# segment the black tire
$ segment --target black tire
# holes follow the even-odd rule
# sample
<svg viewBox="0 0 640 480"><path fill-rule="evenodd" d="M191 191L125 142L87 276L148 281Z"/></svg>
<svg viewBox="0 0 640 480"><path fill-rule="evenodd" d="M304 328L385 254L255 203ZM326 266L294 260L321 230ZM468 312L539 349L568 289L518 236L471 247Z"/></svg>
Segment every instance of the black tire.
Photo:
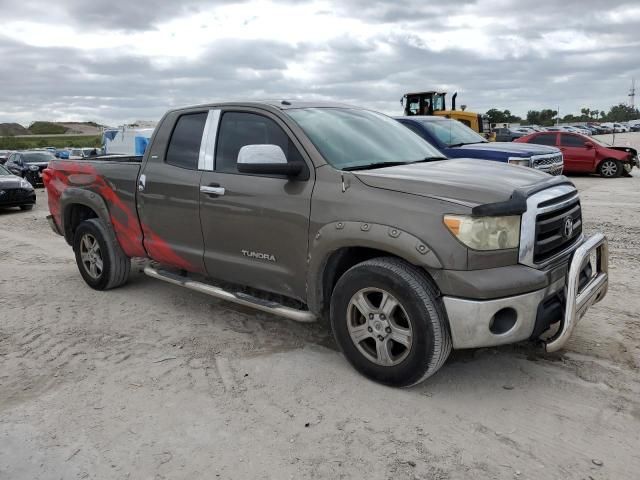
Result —
<svg viewBox="0 0 640 480"><path fill-rule="evenodd" d="M614 178L622 176L623 168L622 164L620 161L613 159L605 159L599 164L598 168L598 172L602 177L607 178Z"/></svg>
<svg viewBox="0 0 640 480"><path fill-rule="evenodd" d="M33 204L28 204L30 205L21 205L20 208L21 210L26 211L32 210L34 206Z"/></svg>
<svg viewBox="0 0 640 480"><path fill-rule="evenodd" d="M332 329L336 340L345 356L355 369L365 376L380 383L397 387L408 387L423 381L435 373L445 362L452 348L452 344L444 308L436 290L432 285L425 272L403 260L391 257L381 257L363 262L351 268L338 280L331 297L330 317ZM353 308L352 300L358 293L371 291L375 292L378 288L394 297L399 303L403 320L408 324L411 332L410 348L400 347L406 349L399 356L398 363L385 366L371 360L360 350L373 349L368 342L372 339L377 346L382 338L381 334L375 338L366 338L356 346L356 341L352 340L350 329L359 328L364 324L353 326ZM369 315L370 322L362 314L358 320L368 325L375 320ZM369 325L368 331L378 335ZM393 352L395 344L390 347Z"/></svg>
<svg viewBox="0 0 640 480"><path fill-rule="evenodd" d="M128 280L131 264L130 259L125 255L117 241L101 220L94 218L82 222L75 231L73 245L77 265L84 280L91 288L98 290L107 290L121 286ZM98 247L96 255L100 258L102 267L92 273L82 257L83 239L89 240L91 238L97 242Z"/></svg>

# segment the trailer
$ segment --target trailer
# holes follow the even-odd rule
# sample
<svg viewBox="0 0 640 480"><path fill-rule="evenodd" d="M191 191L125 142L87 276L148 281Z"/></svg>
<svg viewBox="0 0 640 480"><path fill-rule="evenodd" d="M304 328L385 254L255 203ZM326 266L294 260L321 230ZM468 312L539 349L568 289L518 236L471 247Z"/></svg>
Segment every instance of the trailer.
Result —
<svg viewBox="0 0 640 480"><path fill-rule="evenodd" d="M147 146L155 128L143 128L123 126L116 129L108 129L103 132L103 147L105 155L132 155L139 156L144 154Z"/></svg>

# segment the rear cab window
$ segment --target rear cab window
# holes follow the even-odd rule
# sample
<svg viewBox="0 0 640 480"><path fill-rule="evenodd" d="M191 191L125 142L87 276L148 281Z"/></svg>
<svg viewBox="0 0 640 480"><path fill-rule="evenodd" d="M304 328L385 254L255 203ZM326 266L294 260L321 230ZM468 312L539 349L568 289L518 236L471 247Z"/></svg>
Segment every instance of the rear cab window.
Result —
<svg viewBox="0 0 640 480"><path fill-rule="evenodd" d="M198 168L198 163L203 133L207 118L208 112L200 112L181 115L176 123L169 142L165 159L165 163L181 168L195 170Z"/></svg>

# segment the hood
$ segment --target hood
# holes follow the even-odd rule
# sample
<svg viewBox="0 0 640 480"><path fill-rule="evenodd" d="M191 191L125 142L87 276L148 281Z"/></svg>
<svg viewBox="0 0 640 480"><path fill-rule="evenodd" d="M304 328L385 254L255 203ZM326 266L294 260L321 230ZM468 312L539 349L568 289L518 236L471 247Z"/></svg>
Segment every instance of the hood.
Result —
<svg viewBox="0 0 640 480"><path fill-rule="evenodd" d="M608 147L601 147L610 150L614 150L617 154L622 153L622 155L618 155L620 159L624 159L629 153L633 157L634 157L638 155L637 150L631 147L613 146L606 146Z"/></svg>
<svg viewBox="0 0 640 480"><path fill-rule="evenodd" d="M474 151L495 151L523 157L535 155L541 155L559 153L559 149L551 146L524 143L502 142L489 142L485 143L479 143L464 145L456 148L466 151L470 154Z"/></svg>
<svg viewBox="0 0 640 480"><path fill-rule="evenodd" d="M448 160L387 167L373 170L363 170L353 172L363 183L371 187L424 196L434 197L471 206L505 201L509 199L515 190L521 188L528 189L553 177L534 169L495 162L469 159L453 159Z"/></svg>
<svg viewBox="0 0 640 480"><path fill-rule="evenodd" d="M21 184L22 178L14 175L0 175L0 190L9 189L21 188Z"/></svg>

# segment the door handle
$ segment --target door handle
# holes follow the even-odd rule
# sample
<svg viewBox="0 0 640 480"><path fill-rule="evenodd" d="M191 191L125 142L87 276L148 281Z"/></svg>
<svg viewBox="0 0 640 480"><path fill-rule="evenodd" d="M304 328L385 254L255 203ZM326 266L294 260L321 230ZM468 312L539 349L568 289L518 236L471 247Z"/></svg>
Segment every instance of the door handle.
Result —
<svg viewBox="0 0 640 480"><path fill-rule="evenodd" d="M146 175L142 174L141 174L138 180L138 191L140 192L144 191L144 190L146 186Z"/></svg>
<svg viewBox="0 0 640 480"><path fill-rule="evenodd" d="M201 186L200 189L201 192L206 194L219 196L223 196L225 193L225 189L224 187L214 186Z"/></svg>

